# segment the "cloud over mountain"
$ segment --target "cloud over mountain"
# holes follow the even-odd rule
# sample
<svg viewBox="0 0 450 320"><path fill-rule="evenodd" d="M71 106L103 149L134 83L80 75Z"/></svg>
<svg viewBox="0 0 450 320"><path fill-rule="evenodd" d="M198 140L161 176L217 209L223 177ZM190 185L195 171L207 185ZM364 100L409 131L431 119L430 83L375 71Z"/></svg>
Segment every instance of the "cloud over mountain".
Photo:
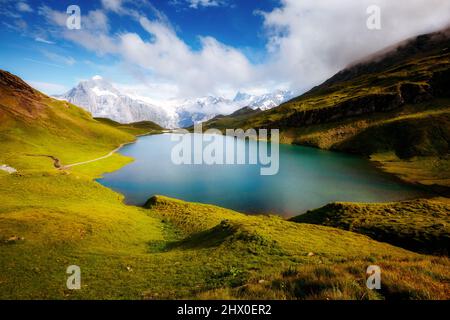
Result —
<svg viewBox="0 0 450 320"><path fill-rule="evenodd" d="M298 93L317 84L352 62L374 52L408 37L442 28L450 21L450 2L445 0L344 0L340 1L322 0L281 0L279 6L272 10L254 12L263 20L260 32L266 42L266 50L256 62L244 49L220 41L206 33L198 35L198 47L193 48L164 13L158 10L149 1L101 0L101 6L83 13L82 30L69 30L65 27L66 13L47 6L40 6L38 11L51 27L52 38L59 37L76 44L102 57L113 56L132 69L139 70L132 75L139 84L144 76L148 83L164 83L174 87L170 97L187 98L211 95L231 97L239 91L250 91L271 92L277 89L291 89ZM378 5L381 9L382 30L368 30L366 26L368 15L366 11L370 5ZM134 28L112 31L110 25L117 16L126 17L134 22ZM190 1L191 6L207 8L216 5L217 1ZM149 86L149 96L156 92L151 92Z"/></svg>
<svg viewBox="0 0 450 320"><path fill-rule="evenodd" d="M59 99L66 100L87 110L95 117L108 118L123 123L127 123L150 120L166 128L188 127L198 122L206 121L220 114L227 115L245 106L255 109L259 108L266 110L277 106L292 97L292 92L284 91L278 91L258 96L240 92L233 100L220 97L208 96L199 98L178 100L168 102L161 104L145 97L140 96L138 92L134 92L125 86L114 85L97 75L88 80L82 81L75 87L64 94L55 96Z"/></svg>
<svg viewBox="0 0 450 320"><path fill-rule="evenodd" d="M410 37L444 28L450 21L450 2L445 0L402 0L398 1L382 0L344 0L340 1L320 0L281 0L282 6L270 12L259 12L264 18L264 24L269 38L267 50L272 53L271 61L268 65L269 74L273 74L281 81L288 81L296 88L306 88L318 83L351 63L379 50ZM366 11L368 7L374 5L379 6L381 10L381 30L369 30L365 24L369 16Z"/></svg>

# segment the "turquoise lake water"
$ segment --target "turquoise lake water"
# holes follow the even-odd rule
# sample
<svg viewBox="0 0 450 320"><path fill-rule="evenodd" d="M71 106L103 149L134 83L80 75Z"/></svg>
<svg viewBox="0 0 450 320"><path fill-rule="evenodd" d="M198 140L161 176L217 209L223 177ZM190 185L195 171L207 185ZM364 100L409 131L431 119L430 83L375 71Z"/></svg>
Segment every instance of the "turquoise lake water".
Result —
<svg viewBox="0 0 450 320"><path fill-rule="evenodd" d="M106 174L103 178L98 180L102 184L125 195L127 204L142 205L153 195L163 195L188 201L213 204L247 213L276 214L286 217L297 215L335 201L362 202L381 202L408 199L424 194L421 190L401 182L375 168L369 161L355 156L305 147L285 145L280 145L279 170L278 174L271 176L261 176L259 165L175 165L171 159L172 149L177 142L171 141L171 134L140 137L136 143L125 146L119 153L135 158L134 162L115 172ZM249 145L258 142L245 142L228 137L219 137L226 142L235 141Z"/></svg>

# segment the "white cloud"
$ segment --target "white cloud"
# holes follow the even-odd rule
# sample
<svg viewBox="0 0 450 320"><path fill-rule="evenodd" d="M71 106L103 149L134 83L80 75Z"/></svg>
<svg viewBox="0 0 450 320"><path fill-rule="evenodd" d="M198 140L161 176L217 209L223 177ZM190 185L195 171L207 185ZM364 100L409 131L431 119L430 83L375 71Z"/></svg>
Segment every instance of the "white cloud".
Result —
<svg viewBox="0 0 450 320"><path fill-rule="evenodd" d="M27 32L28 26L24 19L16 19L11 22L13 23L7 23L9 22L2 21L2 24L7 28L15 31L21 33Z"/></svg>
<svg viewBox="0 0 450 320"><path fill-rule="evenodd" d="M156 82L148 82L144 83L134 84L112 83L116 88L137 100L141 100L151 104L161 106L174 107L179 104L179 100L175 98L177 93L178 87L172 83Z"/></svg>
<svg viewBox="0 0 450 320"><path fill-rule="evenodd" d="M263 14L265 26L269 36L268 51L272 52L272 59L269 71L279 79L287 80L291 82L295 88L307 88L324 80L349 64L385 47L392 45L409 37L443 28L450 20L450 1L442 0L404 0L400 1L382 0L345 0L337 1L315 0L282 0L282 7ZM376 4L381 8L382 29L378 31L368 30L366 26L367 15L366 10L368 6Z"/></svg>
<svg viewBox="0 0 450 320"><path fill-rule="evenodd" d="M39 9L39 14L45 17L48 22L52 25L55 25L60 28L54 33L54 36L61 36L64 38L79 44L88 49L100 55L103 55L109 53L115 53L117 47L114 42L114 38L108 34L109 28L109 23L106 14L101 10L93 10L82 16L80 30L69 30L66 26L66 22L67 16L65 12L54 10L47 6L41 6Z"/></svg>
<svg viewBox="0 0 450 320"><path fill-rule="evenodd" d="M122 5L123 1L124 0L101 0L102 4L105 9L110 10L117 13L117 12L121 12L123 9Z"/></svg>
<svg viewBox="0 0 450 320"><path fill-rule="evenodd" d="M83 15L81 20L82 22L82 28L86 29L92 32L92 31L97 32L107 32L109 28L108 18L107 17L105 13L101 10L92 10L94 11L89 11L87 15Z"/></svg>
<svg viewBox="0 0 450 320"><path fill-rule="evenodd" d="M46 20L52 24L57 26L60 27L66 27L67 15L65 12L61 11L54 10L48 6L44 5L41 5L38 10L38 14L46 18Z"/></svg>
<svg viewBox="0 0 450 320"><path fill-rule="evenodd" d="M150 37L144 37L132 32L110 34L107 16L103 10L90 11L83 17L83 29L74 31L64 28L66 16L47 7L41 8L40 12L54 23L63 27L62 36L100 55L112 54L120 57L125 64L145 71L149 89L154 84L164 84L163 94L171 98L176 95L180 98L227 94L232 95L239 90L244 92L248 90L268 92L276 88L304 90L324 80L351 63L387 46L415 35L436 30L445 26L450 20L450 0L343 0L339 1L325 0L281 0L281 6L270 12L261 13L267 38L267 56L264 64L254 64L238 49L228 46L209 36L199 36L201 48L194 50L181 39L167 21L163 14L153 11L156 18L151 19L127 7L125 1L103 0L104 9L129 15L137 20ZM377 32L366 28L367 7L374 4L382 8L382 29ZM212 1L191 1L201 5ZM159 86L155 85L149 92L156 92Z"/></svg>
<svg viewBox="0 0 450 320"><path fill-rule="evenodd" d="M16 5L17 10L21 12L33 12L33 10L29 5L28 3L24 2L18 2Z"/></svg>
<svg viewBox="0 0 450 320"><path fill-rule="evenodd" d="M52 61L56 63L64 64L70 66L74 65L76 62L76 61L73 57L69 56L65 56L57 54L56 53L44 50L42 52L45 57Z"/></svg>
<svg viewBox="0 0 450 320"><path fill-rule="evenodd" d="M167 22L167 18L163 13L156 9L150 1L146 0L101 0L102 6L105 11L110 11L123 16L128 16L136 20L140 18L141 14L138 10L144 10L148 13L151 13L159 19Z"/></svg>
<svg viewBox="0 0 450 320"><path fill-rule="evenodd" d="M200 7L215 7L220 6L225 4L225 1L217 0L187 0L188 3L190 8L192 8L196 9Z"/></svg>
<svg viewBox="0 0 450 320"><path fill-rule="evenodd" d="M153 42L146 42L138 35L134 33L128 33L120 35L119 51L127 61L152 71L155 76L168 81L176 82L182 96L196 96L204 94L214 94L222 87L232 83L239 86L245 85L253 80L256 70L242 53L235 49L225 45L210 37L200 37L201 47L200 51L194 51L181 40L171 28L158 21L152 21L143 17L139 20L143 28L153 36Z"/></svg>
<svg viewBox="0 0 450 320"><path fill-rule="evenodd" d="M55 44L55 42L51 41L45 39L40 37L36 37L35 40L37 42L39 42L47 44Z"/></svg>
<svg viewBox="0 0 450 320"><path fill-rule="evenodd" d="M109 29L109 25L108 18L103 10L98 9L96 10L92 10L87 13L82 15L81 20L81 30L85 30L91 33L97 34L102 33L107 33ZM39 8L38 13L46 18L48 22L68 30L66 27L66 22L68 17L66 13L61 11L54 10L49 7L44 5ZM77 29L74 33L79 31Z"/></svg>

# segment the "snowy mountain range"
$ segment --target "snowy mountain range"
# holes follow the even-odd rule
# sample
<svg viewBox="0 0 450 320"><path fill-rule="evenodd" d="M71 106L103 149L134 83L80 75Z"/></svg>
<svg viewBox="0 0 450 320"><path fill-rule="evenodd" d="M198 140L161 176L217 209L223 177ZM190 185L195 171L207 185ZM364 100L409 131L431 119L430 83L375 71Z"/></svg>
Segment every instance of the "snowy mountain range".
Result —
<svg viewBox="0 0 450 320"><path fill-rule="evenodd" d="M108 82L98 75L89 80L80 82L78 85L63 95L56 96L56 98L66 100L89 111L95 117L101 117L111 119L121 123L128 123L146 120L150 120L164 127L169 128L177 126L177 118L175 114L169 110L133 98L126 94L121 92Z"/></svg>
<svg viewBox="0 0 450 320"><path fill-rule="evenodd" d="M66 100L87 110L95 117L109 118L121 123L127 123L150 120L166 128L188 127L196 123L207 121L218 115L228 115L244 107L266 110L277 106L293 97L293 92L279 90L272 93L261 95L252 95L245 93L238 92L234 99L228 99L210 96L199 98L172 102L168 105L160 106L143 99L119 90L100 76L96 76L89 80L80 82L77 86L66 93L55 97L59 99Z"/></svg>
<svg viewBox="0 0 450 320"><path fill-rule="evenodd" d="M276 92L260 95L251 95L244 93L238 92L236 96L233 101L234 103L239 104L241 108L246 106L256 110L258 108L264 111L271 109L278 106L283 103L293 98L294 94L290 91L280 90L274 91Z"/></svg>

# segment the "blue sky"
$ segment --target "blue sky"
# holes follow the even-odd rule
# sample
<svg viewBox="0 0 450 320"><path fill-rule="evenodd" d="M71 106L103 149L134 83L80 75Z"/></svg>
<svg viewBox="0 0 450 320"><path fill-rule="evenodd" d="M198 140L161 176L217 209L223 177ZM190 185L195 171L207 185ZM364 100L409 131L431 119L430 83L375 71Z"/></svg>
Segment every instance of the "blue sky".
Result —
<svg viewBox="0 0 450 320"><path fill-rule="evenodd" d="M23 1L24 8L20 8L16 1L1 1L8 4L2 10L3 23L0 35L1 49L0 54L1 68L6 69L36 84L49 93L58 93L71 87L82 79L86 79L98 74L104 75L113 81L119 81L133 84L134 76L123 70L127 66L121 66L121 58L112 54L97 54L48 30L52 28L41 9L46 6L63 14L69 5L76 4L81 8L83 27L83 15L94 10L103 10L107 15L110 34L129 32L137 33L142 39L151 40L151 36L130 16L105 10L103 1L60 1ZM201 48L200 36L210 36L222 43L240 50L250 61L256 64L265 59L267 39L263 33L263 19L258 11L270 11L281 4L276 0L246 1L229 0L217 2L200 2L195 7L195 1L160 1L148 1L151 7L144 4L139 8L144 15L156 20L158 14L162 14L167 22L187 45L195 51ZM109 67L116 64L116 68Z"/></svg>
<svg viewBox="0 0 450 320"><path fill-rule="evenodd" d="M25 0L0 0L0 68L13 72L47 94L60 93L71 88L81 80L100 75L122 88L158 100L216 95L233 96L238 91L265 93L277 89L290 89L299 93L319 83L350 63L365 56L408 37L442 28L450 21L450 0L341 0L170 0L162 1L134 0L49 0L45 1ZM373 4L379 5L382 10L383 29L376 31L366 28L367 7ZM66 26L66 10L69 5L78 5L81 10L81 30L69 30Z"/></svg>

